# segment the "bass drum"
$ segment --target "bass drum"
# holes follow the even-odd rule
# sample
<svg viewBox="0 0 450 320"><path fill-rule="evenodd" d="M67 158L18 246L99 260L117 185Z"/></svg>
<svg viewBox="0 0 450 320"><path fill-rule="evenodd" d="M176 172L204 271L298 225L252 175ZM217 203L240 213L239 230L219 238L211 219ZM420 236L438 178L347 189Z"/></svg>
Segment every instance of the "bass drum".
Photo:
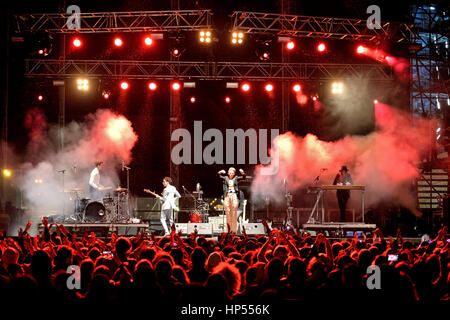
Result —
<svg viewBox="0 0 450 320"><path fill-rule="evenodd" d="M85 213L85 220L88 222L101 222L105 220L106 214L106 210L104 205L100 202L95 201L90 203L86 206Z"/></svg>

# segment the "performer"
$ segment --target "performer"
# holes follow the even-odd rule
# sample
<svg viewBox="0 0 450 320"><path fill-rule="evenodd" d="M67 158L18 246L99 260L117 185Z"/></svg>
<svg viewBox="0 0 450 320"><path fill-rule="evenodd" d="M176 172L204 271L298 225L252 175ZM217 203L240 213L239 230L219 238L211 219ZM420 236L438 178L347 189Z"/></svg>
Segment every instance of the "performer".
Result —
<svg viewBox="0 0 450 320"><path fill-rule="evenodd" d="M346 220L346 215L345 217L347 203L350 197L350 190L337 190L337 198L339 206L340 214L340 218L341 222L345 222ZM348 172L348 170L347 166L343 165L334 180L333 185L352 185L353 183L351 176Z"/></svg>
<svg viewBox="0 0 450 320"><path fill-rule="evenodd" d="M90 175L89 184L89 188L91 201L97 201L102 199L103 197L103 192L104 188L100 183L100 172L102 171L103 167L103 161L97 161L95 164L95 168L91 171Z"/></svg>
<svg viewBox="0 0 450 320"><path fill-rule="evenodd" d="M174 223L173 215L173 210L179 211L175 203L175 200L181 197L175 186L171 185L173 180L169 177L164 177L162 183L164 188L161 199L162 202L160 219L166 235L170 234L167 224L166 220L169 220L170 226Z"/></svg>
<svg viewBox="0 0 450 320"><path fill-rule="evenodd" d="M224 204L224 208L228 225L230 226L230 231L236 234L237 228L237 210L239 205L238 196L239 193L238 182L241 179L245 179L245 174L243 170L239 169L240 176L236 175L236 168L230 167L227 173L223 170L219 171L218 174L223 180Z"/></svg>

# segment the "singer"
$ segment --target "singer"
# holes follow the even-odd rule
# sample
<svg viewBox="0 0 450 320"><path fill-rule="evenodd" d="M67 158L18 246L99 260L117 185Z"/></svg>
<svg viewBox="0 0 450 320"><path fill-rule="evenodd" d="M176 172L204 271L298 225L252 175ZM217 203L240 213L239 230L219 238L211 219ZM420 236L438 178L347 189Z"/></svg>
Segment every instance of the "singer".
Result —
<svg viewBox="0 0 450 320"><path fill-rule="evenodd" d="M101 191L105 188L100 184L100 173L102 170L104 165L103 161L97 161L95 164L95 168L91 171L89 181L89 188L91 201L97 201L102 199L103 197L103 192Z"/></svg>
<svg viewBox="0 0 450 320"><path fill-rule="evenodd" d="M245 172L240 168L239 171L240 175L236 175L236 169L231 166L228 170L227 175L224 169L218 172L219 177L223 179L224 204L224 208L226 216L227 223L230 227L229 232L236 233L237 229L237 211L239 204L238 198L239 192L238 183L240 179L245 179Z"/></svg>

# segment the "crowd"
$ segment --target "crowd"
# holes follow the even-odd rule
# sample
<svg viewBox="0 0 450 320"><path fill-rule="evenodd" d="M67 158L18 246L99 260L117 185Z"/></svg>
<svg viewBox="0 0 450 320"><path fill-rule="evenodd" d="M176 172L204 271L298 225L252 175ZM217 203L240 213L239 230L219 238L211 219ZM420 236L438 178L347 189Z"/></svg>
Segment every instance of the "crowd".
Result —
<svg viewBox="0 0 450 320"><path fill-rule="evenodd" d="M172 228L170 236L158 239L146 233L131 237L119 237L113 233L109 242L96 238L94 233L81 235L70 233L61 225L52 226L43 218L44 232L35 238L28 234L31 224L20 230L17 239L3 237L0 243L0 300L9 306L20 301L20 306L74 306L73 310L115 310L119 308L144 308L161 312L168 318L179 315L179 308L186 305L264 304L289 306L300 310L319 301L325 305L371 304L404 303L410 304L443 303L450 301L449 250L446 228L441 229L435 239L415 245L408 241L403 241L400 233L394 238L384 238L379 228L369 237L356 235L345 241L331 241L321 234L314 237L298 231L267 230L268 236L240 236L224 233L215 240L193 234L183 237Z"/></svg>

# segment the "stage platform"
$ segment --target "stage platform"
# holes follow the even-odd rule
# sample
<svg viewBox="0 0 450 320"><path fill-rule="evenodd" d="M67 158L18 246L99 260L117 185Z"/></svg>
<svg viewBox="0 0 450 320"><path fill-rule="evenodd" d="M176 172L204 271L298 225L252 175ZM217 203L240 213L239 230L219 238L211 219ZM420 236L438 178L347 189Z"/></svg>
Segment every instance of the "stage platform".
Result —
<svg viewBox="0 0 450 320"><path fill-rule="evenodd" d="M377 228L376 224L370 224L359 222L326 222L324 223L307 223L303 225L303 230L308 232L312 231L316 232L323 232L327 236L342 236L349 232L358 232L358 231L367 233L371 232Z"/></svg>
<svg viewBox="0 0 450 320"><path fill-rule="evenodd" d="M149 227L149 223L62 223L66 229L70 232L75 232L81 234L93 232L100 238L108 238L112 233L116 233L119 236L130 236L137 235L138 232L143 232L148 231ZM41 223L39 226L39 233L43 233L43 226ZM52 226L51 232L55 231L57 227Z"/></svg>

